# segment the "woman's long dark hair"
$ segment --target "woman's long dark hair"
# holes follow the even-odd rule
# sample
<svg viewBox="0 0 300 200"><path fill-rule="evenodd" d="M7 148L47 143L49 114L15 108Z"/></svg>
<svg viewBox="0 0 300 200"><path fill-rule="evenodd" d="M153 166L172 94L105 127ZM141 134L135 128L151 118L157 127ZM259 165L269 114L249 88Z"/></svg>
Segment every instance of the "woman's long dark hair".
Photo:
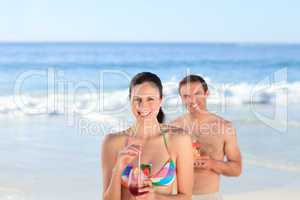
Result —
<svg viewBox="0 0 300 200"><path fill-rule="evenodd" d="M162 98L163 94L163 87L160 79L156 74L149 72L142 72L137 74L132 78L132 79L130 83L129 92L129 98L131 98L131 92L133 87L137 85L141 84L145 82L149 82L154 84L158 89L159 90L160 98ZM163 123L164 121L165 116L163 111L161 107L160 106L159 112L157 116L157 119L159 123Z"/></svg>

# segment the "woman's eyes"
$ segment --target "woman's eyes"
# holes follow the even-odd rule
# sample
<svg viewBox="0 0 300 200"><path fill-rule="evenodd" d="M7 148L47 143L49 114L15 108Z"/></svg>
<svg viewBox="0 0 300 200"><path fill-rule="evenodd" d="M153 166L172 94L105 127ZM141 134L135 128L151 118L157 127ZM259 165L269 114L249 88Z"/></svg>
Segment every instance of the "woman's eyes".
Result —
<svg viewBox="0 0 300 200"><path fill-rule="evenodd" d="M141 102L141 99L133 99L133 101L137 102Z"/></svg>
<svg viewBox="0 0 300 200"><path fill-rule="evenodd" d="M142 99L133 99L134 102L142 102ZM156 99L152 98L147 98L146 101L154 101Z"/></svg>

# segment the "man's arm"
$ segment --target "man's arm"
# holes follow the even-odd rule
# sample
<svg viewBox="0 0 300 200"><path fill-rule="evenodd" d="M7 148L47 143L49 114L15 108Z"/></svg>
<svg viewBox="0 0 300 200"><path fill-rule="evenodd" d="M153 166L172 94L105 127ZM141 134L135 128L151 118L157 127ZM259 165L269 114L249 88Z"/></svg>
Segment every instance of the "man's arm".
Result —
<svg viewBox="0 0 300 200"><path fill-rule="evenodd" d="M242 169L242 160L240 150L238 146L237 139L236 130L231 124L227 126L224 135L225 133L225 141L224 150L227 161L221 161L213 160L213 162L211 170L212 170L217 173L220 174L227 176L240 176Z"/></svg>
<svg viewBox="0 0 300 200"><path fill-rule="evenodd" d="M240 176L242 169L242 160L240 151L238 146L236 132L234 127L230 124L226 125L224 133L225 138L224 151L226 157L226 161L210 159L211 158L202 158L199 160L197 160L198 165L197 168L209 170L211 170L218 174L228 176Z"/></svg>

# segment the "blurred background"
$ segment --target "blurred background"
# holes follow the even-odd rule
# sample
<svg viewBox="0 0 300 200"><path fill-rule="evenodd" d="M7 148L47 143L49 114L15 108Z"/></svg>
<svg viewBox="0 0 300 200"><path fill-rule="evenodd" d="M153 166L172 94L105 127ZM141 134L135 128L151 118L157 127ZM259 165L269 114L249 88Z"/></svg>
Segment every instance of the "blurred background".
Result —
<svg viewBox="0 0 300 200"><path fill-rule="evenodd" d="M89 0L84 2L80 1L34 1L14 1L0 1L1 18L0 47L0 199L101 199L102 183L100 156L101 142L105 134L127 128L132 121L128 98L128 87L131 77L142 71L150 71L156 73L162 79L164 86L164 107L168 122L185 112L177 92L178 83L186 74L193 73L202 75L209 84L210 95L208 101L209 110L233 122L237 129L239 142L244 160L244 171L240 178L230 178L222 177L222 193L228 198L247 197L257 194L253 198L287 195L291 198L297 197L296 188L300 187L300 149L299 145L300 109L300 30L296 20L300 18L298 10L300 3L292 0L284 1L256 1L246 2L231 0L225 2L209 1L134 1L126 2Z"/></svg>

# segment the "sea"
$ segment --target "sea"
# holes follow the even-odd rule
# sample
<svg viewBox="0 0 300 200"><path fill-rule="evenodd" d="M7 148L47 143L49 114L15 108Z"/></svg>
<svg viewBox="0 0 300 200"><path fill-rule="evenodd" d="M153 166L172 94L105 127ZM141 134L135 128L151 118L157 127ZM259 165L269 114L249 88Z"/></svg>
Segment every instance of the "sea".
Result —
<svg viewBox="0 0 300 200"><path fill-rule="evenodd" d="M97 199L102 199L101 144L106 134L125 129L133 122L129 104L128 89L130 79L139 72L148 71L156 74L162 79L164 90L163 106L167 123L186 112L178 94L178 83L187 74L200 74L207 82L209 87L208 110L232 122L236 128L239 146L243 157L243 171L240 177L221 177L221 191L225 194L233 194L275 188L300 186L300 44L240 43L140 43L61 42L31 43L0 43L0 196L0 200Z"/></svg>

